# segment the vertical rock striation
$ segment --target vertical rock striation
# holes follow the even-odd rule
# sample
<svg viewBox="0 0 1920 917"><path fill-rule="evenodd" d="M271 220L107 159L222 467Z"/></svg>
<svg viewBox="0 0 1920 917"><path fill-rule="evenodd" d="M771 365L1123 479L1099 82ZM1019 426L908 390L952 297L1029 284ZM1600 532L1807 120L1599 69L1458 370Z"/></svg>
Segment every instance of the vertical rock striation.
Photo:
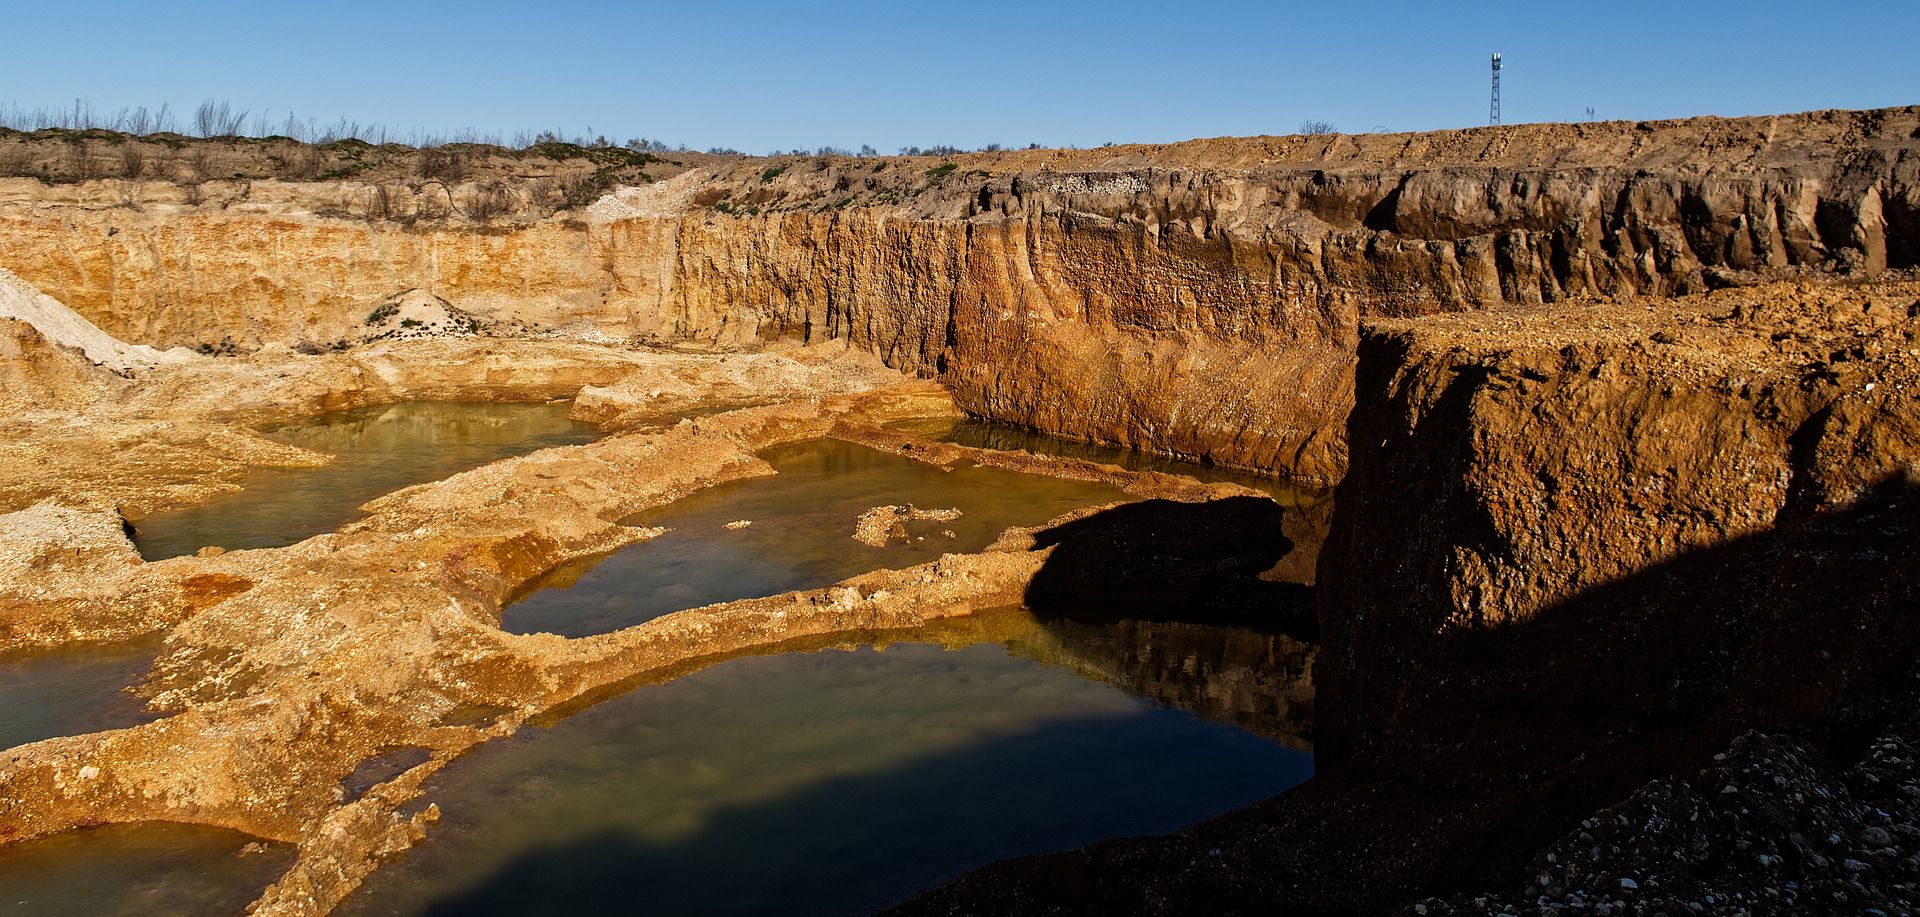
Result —
<svg viewBox="0 0 1920 917"><path fill-rule="evenodd" d="M167 183L0 181L0 262L122 339L162 345L350 340L375 302L416 287L483 317L594 337L739 346L770 339L845 339L904 369L941 377L970 412L1058 433L1332 482L1343 472L1352 362L1360 320L1605 297L1678 295L1794 270L1874 275L1920 263L1920 108L1756 118L1514 127L1415 134L1206 140L1168 146L962 155L951 159L715 158L659 184L621 191L586 209L506 222L470 219L420 202L465 194L433 181L380 185L375 209L364 183L208 182L187 195Z"/></svg>

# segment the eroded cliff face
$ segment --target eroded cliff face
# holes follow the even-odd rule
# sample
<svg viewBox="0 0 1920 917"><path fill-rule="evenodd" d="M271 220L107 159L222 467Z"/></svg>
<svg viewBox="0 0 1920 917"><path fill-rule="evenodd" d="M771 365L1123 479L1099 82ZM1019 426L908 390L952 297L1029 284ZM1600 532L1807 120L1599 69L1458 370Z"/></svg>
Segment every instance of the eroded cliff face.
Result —
<svg viewBox="0 0 1920 917"><path fill-rule="evenodd" d="M1209 140L1169 146L878 159L709 159L655 185L621 190L582 210L517 209L493 220L430 202L467 200L476 190L439 181L288 182L266 179L181 185L104 180L53 187L31 179L0 180L0 262L121 338L166 346L350 341L374 304L397 291L418 287L476 314L575 335L731 346L772 338L848 338L904 370L941 377L968 411L1053 432L1333 482L1343 470L1352 360L1360 320L1598 297L1677 295L1791 270L1867 275L1920 262L1920 109L1893 110L1639 124L1541 125L1421 134Z"/></svg>
<svg viewBox="0 0 1920 917"><path fill-rule="evenodd" d="M1771 285L1667 302L1381 322L1360 344L1360 402L1349 424L1356 458L1342 488L1321 567L1321 757L1327 764L1384 758L1444 741L1449 707L1492 718L1539 716L1562 704L1557 721L1585 730L1595 759L1641 743L1725 744L1740 727L1843 730L1847 717L1900 692L1920 640L1910 615L1916 530L1905 509L1920 478L1920 284Z"/></svg>

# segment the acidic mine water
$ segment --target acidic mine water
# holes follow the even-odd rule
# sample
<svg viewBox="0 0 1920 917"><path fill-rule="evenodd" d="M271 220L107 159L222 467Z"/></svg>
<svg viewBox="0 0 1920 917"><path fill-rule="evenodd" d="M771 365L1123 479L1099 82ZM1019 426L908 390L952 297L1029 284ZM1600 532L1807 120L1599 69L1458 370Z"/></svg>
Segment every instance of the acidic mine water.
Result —
<svg viewBox="0 0 1920 917"><path fill-rule="evenodd" d="M1171 831L1287 789L1310 775L1311 755L1135 696L1065 665L1047 664L991 641L954 650L923 644L737 658L665 683L641 687L557 723L484 746L430 781L444 819L425 843L375 875L341 910L354 915L517 914L835 915L868 913L998 858L1074 847L1098 840Z"/></svg>
<svg viewBox="0 0 1920 917"><path fill-rule="evenodd" d="M667 534L608 555L565 566L532 584L524 597L504 610L502 627L513 632L547 632L576 637L611 631L681 609L826 585L872 570L906 567L938 559L942 553L974 552L984 548L1009 526L1039 524L1073 509L1131 499L1115 488L981 467L940 468L842 441L823 440L770 449L761 455L779 471L775 476L722 484L633 518L630 523L670 528ZM964 514L953 521L908 523L911 540L876 548L852 539L858 517L875 506L911 504L924 509L959 509ZM750 526L726 528L743 520Z"/></svg>
<svg viewBox="0 0 1920 917"><path fill-rule="evenodd" d="M242 914L247 904L292 864L295 853L291 846L253 843L244 834L210 827L166 824L139 824L92 828L0 848L0 917L219 917Z"/></svg>
<svg viewBox="0 0 1920 917"><path fill-rule="evenodd" d="M145 676L159 648L158 638L116 644L0 654L0 750L49 738L127 727L152 720L156 715L146 711L144 702L126 690Z"/></svg>
<svg viewBox="0 0 1920 917"><path fill-rule="evenodd" d="M1018 427L974 419L935 418L896 424L896 428L938 441L964 446L1009 451L1022 450L1054 456L1085 459L1138 471L1152 471L1186 475L1205 482L1226 482L1239 484L1267 493L1284 506L1295 507L1310 505L1328 497L1327 493L1299 487L1280 479L1251 472L1186 461L1047 435Z"/></svg>
<svg viewBox="0 0 1920 917"><path fill-rule="evenodd" d="M155 515L137 522L134 541L143 557L152 560L190 554L207 545L231 550L285 546L338 528L361 517L357 507L374 498L414 484L437 480L499 459L550 447L588 442L600 435L594 426L567 420L570 403L501 404L489 403L405 402L326 415L264 431L271 439L336 455L332 464L316 468L259 468L248 471L241 491L189 508Z"/></svg>

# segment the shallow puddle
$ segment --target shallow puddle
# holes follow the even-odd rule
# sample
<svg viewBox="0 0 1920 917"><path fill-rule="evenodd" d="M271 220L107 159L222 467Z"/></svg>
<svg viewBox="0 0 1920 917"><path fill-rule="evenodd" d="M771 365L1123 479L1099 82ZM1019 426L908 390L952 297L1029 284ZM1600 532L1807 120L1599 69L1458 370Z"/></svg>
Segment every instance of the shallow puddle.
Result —
<svg viewBox="0 0 1920 917"><path fill-rule="evenodd" d="M605 701L546 729L530 728L457 761L431 783L444 818L422 846L378 872L339 912L360 915L481 914L854 914L870 912L998 858L1076 847L1101 839L1167 832L1279 792L1310 776L1310 755L1136 696L1067 666L1051 665L990 642L952 651L924 644L740 658Z"/></svg>
<svg viewBox="0 0 1920 917"><path fill-rule="evenodd" d="M684 608L828 585L871 570L905 567L937 559L943 553L978 552L1010 526L1039 524L1073 509L1131 499L1112 487L981 467L941 468L841 441L823 440L770 449L761 454L778 470L778 475L717 486L640 515L629 521L672 529L661 537L603 556L564 566L531 584L526 595L503 612L502 628L515 632L548 632L576 636L608 632ZM907 522L908 539L873 548L852 538L859 516L875 506L912 503L923 509L960 509L964 515L952 520Z"/></svg>
<svg viewBox="0 0 1920 917"><path fill-rule="evenodd" d="M969 447L1011 451L1022 450L1059 457L1084 459L1118 466L1131 470L1181 474L1206 482L1234 483L1267 493L1284 506L1295 507L1318 503L1330 495L1324 491L1303 487L1274 477L1057 437L1009 425L974 419L931 418L894 424L896 428L935 440Z"/></svg>
<svg viewBox="0 0 1920 917"><path fill-rule="evenodd" d="M139 824L88 829L0 848L0 915L27 917L218 917L244 914L246 906L293 863L294 850L288 845L251 844L247 836L223 829L175 824Z"/></svg>
<svg viewBox="0 0 1920 917"><path fill-rule="evenodd" d="M144 701L127 691L145 676L161 645L158 637L118 644L67 647L55 650L0 654L0 750L50 738L128 727L153 720L158 716L146 710Z"/></svg>
<svg viewBox="0 0 1920 917"><path fill-rule="evenodd" d="M142 556L151 560L190 554L207 545L230 550L286 546L319 534L331 532L361 517L358 507L372 499L410 485L437 480L503 458L550 447L588 442L601 435L595 426L567 420L570 403L508 404L441 402L406 402L331 414L263 431L271 439L336 455L332 464L317 468L256 468L248 471L241 491L186 509L154 515L136 523L134 541Z"/></svg>

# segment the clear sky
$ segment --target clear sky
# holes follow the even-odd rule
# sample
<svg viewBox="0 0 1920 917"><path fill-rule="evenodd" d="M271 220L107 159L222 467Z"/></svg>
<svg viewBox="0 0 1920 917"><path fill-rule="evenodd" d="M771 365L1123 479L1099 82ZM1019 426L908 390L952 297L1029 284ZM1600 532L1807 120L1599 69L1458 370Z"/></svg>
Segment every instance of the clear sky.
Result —
<svg viewBox="0 0 1920 917"><path fill-rule="evenodd" d="M213 97L281 120L286 113L440 131L474 128L486 133L548 128L762 152L775 148L872 145L888 153L903 145L1074 145L1293 132L1304 119L1326 120L1342 131L1431 129L1485 123L1489 52L1503 52L1505 121L1583 120L1590 106L1600 119L1752 114L1920 103L1920 1L1745 2L1326 3L989 0L937 3L861 0L829 4L751 0L684 0L673 4L569 1L452 3L98 0L10 4L0 68L0 104L61 106L83 97L100 109L169 102L178 112Z"/></svg>

